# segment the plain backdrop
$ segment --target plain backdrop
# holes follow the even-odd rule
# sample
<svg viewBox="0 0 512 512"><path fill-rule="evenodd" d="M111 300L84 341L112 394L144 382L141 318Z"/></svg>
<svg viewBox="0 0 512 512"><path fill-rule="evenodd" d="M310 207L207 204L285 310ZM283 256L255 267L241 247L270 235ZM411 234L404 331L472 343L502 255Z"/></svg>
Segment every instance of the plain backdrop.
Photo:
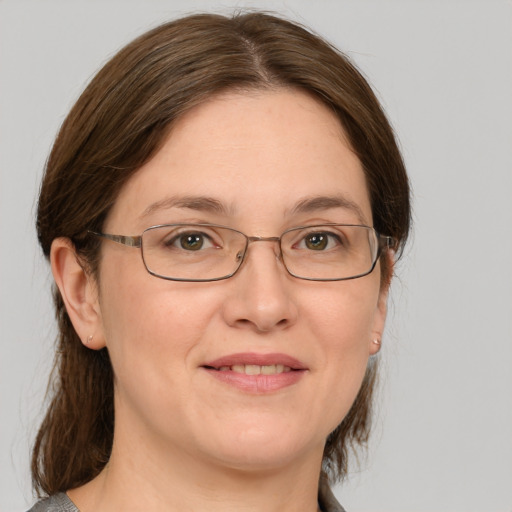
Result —
<svg viewBox="0 0 512 512"><path fill-rule="evenodd" d="M383 102L399 137L414 189L414 235L398 268L398 278L393 285L390 316L383 346L381 390L375 432L367 458L363 456L346 483L335 491L349 512L512 512L512 226L512 2L503 0L459 1L356 0L320 1L297 0L260 2L151 0L142 1L0 0L0 456L0 512L23 511L33 502L29 472L29 451L41 414L41 406L51 362L55 331L49 290L50 272L37 247L34 223L36 197L44 163L59 125L89 79L114 51L150 27L185 13L207 10L228 14L246 6L266 8L303 22L347 52L367 76Z"/></svg>

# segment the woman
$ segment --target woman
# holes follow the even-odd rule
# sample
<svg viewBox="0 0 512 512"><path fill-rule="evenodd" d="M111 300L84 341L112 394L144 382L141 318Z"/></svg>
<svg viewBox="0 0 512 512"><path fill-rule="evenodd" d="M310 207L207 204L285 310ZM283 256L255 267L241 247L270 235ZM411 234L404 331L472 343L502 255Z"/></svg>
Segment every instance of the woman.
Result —
<svg viewBox="0 0 512 512"><path fill-rule="evenodd" d="M35 442L32 469L36 491L50 496L32 510L266 510L343 510L329 491L329 484L346 476L348 449L368 440L372 397L386 314L386 302L396 252L405 244L410 220L408 180L393 133L370 87L346 57L303 28L273 16L253 13L239 16L196 15L165 24L141 36L118 53L93 79L63 124L49 158L39 200L37 226L40 243L51 264L56 284L55 301L60 332L53 399Z"/></svg>

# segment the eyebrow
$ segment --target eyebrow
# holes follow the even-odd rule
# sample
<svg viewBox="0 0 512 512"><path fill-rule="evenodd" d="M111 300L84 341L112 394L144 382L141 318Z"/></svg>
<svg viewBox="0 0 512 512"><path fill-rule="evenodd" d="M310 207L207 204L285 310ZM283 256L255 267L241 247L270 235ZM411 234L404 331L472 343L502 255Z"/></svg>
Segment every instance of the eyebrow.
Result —
<svg viewBox="0 0 512 512"><path fill-rule="evenodd" d="M189 209L209 213L213 213L221 215L234 215L234 208L231 206L227 206L217 199L206 196L173 196L153 203L145 209L140 218L145 218L156 211L174 208ZM313 212L339 208L345 209L353 212L362 224L368 224L363 212L359 205L353 201L341 195L334 195L332 196L317 196L307 197L299 201L289 210L289 214L311 213Z"/></svg>
<svg viewBox="0 0 512 512"><path fill-rule="evenodd" d="M338 208L342 208L353 212L362 224L367 224L368 222L360 206L353 201L341 195L334 195L332 196L317 196L309 197L299 201L291 210L291 214L302 213L307 213Z"/></svg>
<svg viewBox="0 0 512 512"><path fill-rule="evenodd" d="M222 202L214 198L205 196L173 196L153 203L145 209L141 216L143 218L148 216L155 211L176 208L189 209L209 213L221 214L225 215L233 209L225 206Z"/></svg>

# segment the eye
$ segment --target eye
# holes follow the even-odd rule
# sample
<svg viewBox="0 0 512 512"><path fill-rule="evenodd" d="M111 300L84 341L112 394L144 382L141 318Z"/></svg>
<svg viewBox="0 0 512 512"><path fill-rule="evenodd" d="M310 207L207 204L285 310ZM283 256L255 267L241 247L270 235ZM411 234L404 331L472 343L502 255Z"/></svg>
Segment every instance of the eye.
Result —
<svg viewBox="0 0 512 512"><path fill-rule="evenodd" d="M335 247L341 244L340 238L336 235L332 233L328 232L312 232L305 235L298 245L298 248L306 248L310 250L317 251L324 251Z"/></svg>
<svg viewBox="0 0 512 512"><path fill-rule="evenodd" d="M210 237L204 233L200 232L183 232L166 241L166 246L175 248L176 249L182 249L186 251L198 251L209 248L214 247L214 245Z"/></svg>

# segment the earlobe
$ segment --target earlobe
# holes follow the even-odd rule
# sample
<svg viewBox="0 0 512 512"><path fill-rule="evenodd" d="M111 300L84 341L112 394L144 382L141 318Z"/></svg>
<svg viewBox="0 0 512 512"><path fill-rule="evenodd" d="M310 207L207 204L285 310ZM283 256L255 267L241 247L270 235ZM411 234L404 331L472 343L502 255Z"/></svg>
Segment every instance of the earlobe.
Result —
<svg viewBox="0 0 512 512"><path fill-rule="evenodd" d="M52 272L64 302L69 317L75 329L83 344L89 348L97 350L105 346L96 282L94 278L83 268L78 259L72 242L67 238L58 238L53 241L50 255Z"/></svg>
<svg viewBox="0 0 512 512"><path fill-rule="evenodd" d="M374 324L369 342L369 351L370 355L375 355L380 351L381 347L384 328L386 318L387 314L387 290L381 290L375 315Z"/></svg>
<svg viewBox="0 0 512 512"><path fill-rule="evenodd" d="M374 355L378 353L381 348L384 329L387 313L387 305L389 290L393 273L394 261L394 251L389 251L386 264L386 274L381 281L381 286L377 303L374 320L374 324L369 342L369 354Z"/></svg>

